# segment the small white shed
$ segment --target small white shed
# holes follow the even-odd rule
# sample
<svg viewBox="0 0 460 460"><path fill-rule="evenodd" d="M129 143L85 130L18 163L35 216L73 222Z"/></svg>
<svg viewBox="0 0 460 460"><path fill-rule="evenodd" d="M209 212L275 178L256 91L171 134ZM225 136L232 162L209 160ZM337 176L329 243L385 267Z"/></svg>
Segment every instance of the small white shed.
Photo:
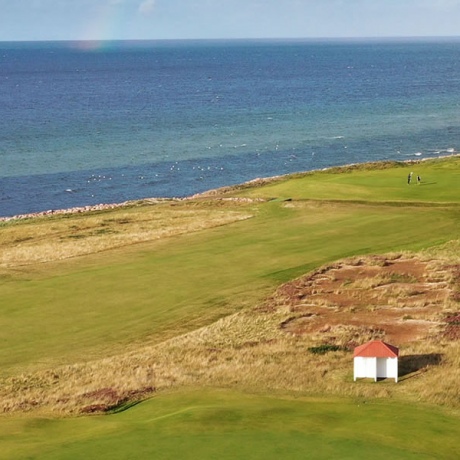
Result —
<svg viewBox="0 0 460 460"><path fill-rule="evenodd" d="M378 340L374 340L364 344L355 348L354 353L354 382L358 378L373 378L375 382L379 378L394 378L396 383L398 380L398 363L399 349L394 346Z"/></svg>

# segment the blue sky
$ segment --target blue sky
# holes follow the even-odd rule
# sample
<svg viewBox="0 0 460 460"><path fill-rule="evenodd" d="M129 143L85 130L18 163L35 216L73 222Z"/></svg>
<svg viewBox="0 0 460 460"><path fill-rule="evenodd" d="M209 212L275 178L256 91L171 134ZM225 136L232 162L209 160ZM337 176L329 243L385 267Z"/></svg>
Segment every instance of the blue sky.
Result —
<svg viewBox="0 0 460 460"><path fill-rule="evenodd" d="M0 0L0 40L100 40L123 39L177 39L200 38L279 38L422 36L460 36L460 0Z"/></svg>

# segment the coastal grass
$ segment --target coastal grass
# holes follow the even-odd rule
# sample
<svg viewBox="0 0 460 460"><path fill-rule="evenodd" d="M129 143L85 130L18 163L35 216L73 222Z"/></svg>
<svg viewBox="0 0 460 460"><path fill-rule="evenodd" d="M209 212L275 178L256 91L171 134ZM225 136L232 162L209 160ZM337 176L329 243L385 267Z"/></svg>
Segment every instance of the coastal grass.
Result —
<svg viewBox="0 0 460 460"><path fill-rule="evenodd" d="M320 345L323 337L291 337L278 327L293 314L281 306L277 314L253 313L279 285L326 264L345 257L394 251L421 251L427 255L444 257L452 267L457 265L460 216L458 189L459 159L417 163L408 169L420 174L427 185L405 184L405 164L314 173L250 187L220 191L185 202L149 204L92 214L58 216L27 221L0 223L0 257L9 252L0 266L0 373L3 406L32 412L0 415L0 458L121 458L390 458L458 458L459 414L446 408L458 408L459 355L457 342L432 340L411 343L404 351L415 356L435 356L442 344L442 365L429 364L397 383L352 383L349 353L339 350L321 356L308 353L308 347ZM111 415L69 418L57 418L60 406L75 405L69 413L79 413L88 397L118 397L114 388L151 391L153 382L163 389L152 398L137 405L118 405ZM375 337L376 331L336 326L327 333L341 343L358 332L363 340ZM57 407L32 410L41 401L53 402ZM456 307L455 301L440 309L439 316ZM80 242L58 252L60 243ZM45 246L40 259L29 252ZM389 281L375 278L370 286ZM126 239L109 239L122 233ZM425 405L424 400L445 408ZM30 243L28 250L14 252ZM161 222L155 229L156 214Z"/></svg>
<svg viewBox="0 0 460 460"><path fill-rule="evenodd" d="M447 326L446 317L454 318L459 305L455 298L459 281L449 255L459 242L445 245L434 260L429 255L399 254L393 253L386 256L360 256L329 264L282 286L262 303L222 318L209 325L154 345L144 345L103 359L66 365L0 380L0 411L13 412L38 409L47 414L79 414L123 408L127 401L143 399L152 393L160 396L171 389L196 387L205 388L231 388L260 394L275 393L307 396L320 395L403 401L417 404L421 402L459 409L460 356L458 342L454 340L459 328L454 324ZM353 383L351 350L355 344L377 339L394 341L387 337L396 334L403 355L399 384L385 382L377 384ZM418 275L420 288L425 292L423 298L414 302L413 293L393 288L401 283L401 275L398 282L378 276L369 276L382 261L387 269L397 260L405 269L426 267ZM356 270L353 279L359 280L364 276L380 287L369 293L368 284L348 283L331 290L334 275L340 266L350 274L351 266ZM317 354L310 350L327 346L327 353ZM416 286L412 278L404 277L407 286ZM310 286L306 292L301 286ZM355 300L348 303L351 294ZM322 283L328 278L329 286Z"/></svg>
<svg viewBox="0 0 460 460"><path fill-rule="evenodd" d="M213 206L207 203L173 200L146 200L117 208L87 213L61 214L22 220L12 220L6 223L0 223L1 246L0 265L0 275L9 269L22 270L33 265L71 258L105 251L119 247L128 246L144 242L157 240L214 227L249 218L252 216L250 209L245 209L237 204L228 205L224 208L217 203Z"/></svg>
<svg viewBox="0 0 460 460"><path fill-rule="evenodd" d="M321 172L252 189L243 189L244 194L280 198L268 202L234 199L235 190L214 199L199 196L196 200L147 204L95 213L60 216L2 223L0 227L0 296L1 300L0 341L8 346L0 347L0 375L7 376L31 368L36 369L113 355L139 344L154 344L209 324L217 319L257 303L278 285L326 262L353 255L401 250L417 250L442 244L458 237L460 218L457 189L460 158L418 163L416 169L426 177L434 177L425 205L416 204L412 195L408 203L395 205L395 198L404 201L409 193L422 193L424 187L401 182L401 174L416 167L398 164L377 168L361 167L354 170ZM345 203L329 199L343 197L349 200ZM341 195L344 183L349 191Z"/></svg>
<svg viewBox="0 0 460 460"><path fill-rule="evenodd" d="M156 343L210 323L221 317L257 303L278 285L328 261L356 254L386 252L390 250L419 249L452 240L458 235L459 213L456 209L414 207L410 208L368 205L320 204L271 202L260 205L254 218L215 228L64 261L51 262L17 274L13 270L0 286L0 296L2 300L1 341L9 346L0 348L0 371L3 376L12 374L24 367L40 368L110 355L140 343Z"/></svg>
<svg viewBox="0 0 460 460"><path fill-rule="evenodd" d="M460 455L459 443L460 429L457 416L436 408L391 402L378 402L362 398L296 398L283 395L258 395L225 390L200 389L170 393L151 399L122 412L108 416L83 417L71 419L52 419L44 417L0 417L0 459L22 459L37 458L48 460L154 458L159 460L179 458L184 459L232 459L236 458L255 459L322 459L339 458L343 459L388 458L409 459L457 459Z"/></svg>

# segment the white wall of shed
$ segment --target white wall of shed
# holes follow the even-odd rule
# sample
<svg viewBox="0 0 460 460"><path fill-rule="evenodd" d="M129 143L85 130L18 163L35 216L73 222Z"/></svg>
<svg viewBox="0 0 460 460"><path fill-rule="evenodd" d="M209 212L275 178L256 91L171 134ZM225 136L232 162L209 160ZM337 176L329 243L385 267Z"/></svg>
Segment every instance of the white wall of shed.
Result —
<svg viewBox="0 0 460 460"><path fill-rule="evenodd" d="M375 382L379 378L394 378L396 383L398 380L398 358L387 358L365 357L354 357L354 381L358 378L372 378Z"/></svg>

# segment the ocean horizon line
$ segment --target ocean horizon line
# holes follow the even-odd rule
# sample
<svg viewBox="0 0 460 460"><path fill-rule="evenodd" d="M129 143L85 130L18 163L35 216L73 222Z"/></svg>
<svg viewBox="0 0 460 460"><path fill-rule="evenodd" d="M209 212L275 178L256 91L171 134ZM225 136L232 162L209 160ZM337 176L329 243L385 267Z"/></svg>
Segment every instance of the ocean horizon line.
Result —
<svg viewBox="0 0 460 460"><path fill-rule="evenodd" d="M400 36L396 35L388 36L339 36L331 37L327 36L309 37L202 37L195 38L191 37L187 38L124 38L84 39L72 38L66 39L10 40L0 40L0 44L66 44L89 43L120 44L124 43L128 44L179 43L210 43L215 42L219 44L228 42L241 43L247 42L260 43L322 43L344 43L348 42L353 43L378 42L382 43L387 42L391 43L400 42L406 43L415 42L438 42L460 41L460 34L458 35L414 35Z"/></svg>

